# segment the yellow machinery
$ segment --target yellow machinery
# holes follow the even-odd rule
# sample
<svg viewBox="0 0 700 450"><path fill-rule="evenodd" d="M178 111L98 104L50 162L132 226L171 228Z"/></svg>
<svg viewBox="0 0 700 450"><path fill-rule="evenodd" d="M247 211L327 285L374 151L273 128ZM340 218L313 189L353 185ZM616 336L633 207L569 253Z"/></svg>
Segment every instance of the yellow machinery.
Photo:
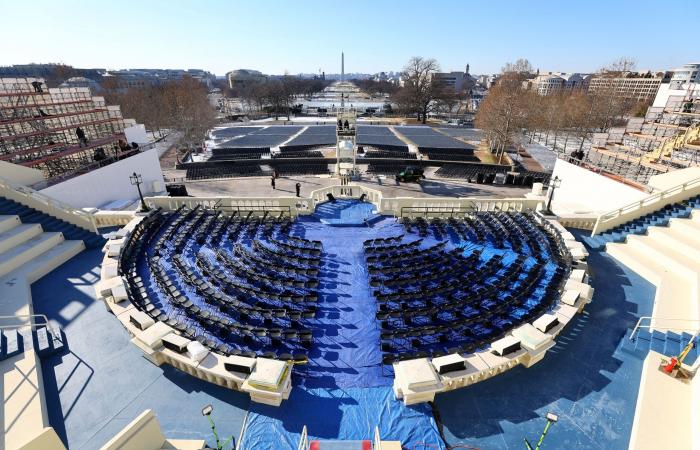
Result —
<svg viewBox="0 0 700 450"><path fill-rule="evenodd" d="M700 123L695 123L689 127L683 132L664 140L657 148L643 156L643 161L649 163L658 163L663 158L671 158L674 151L681 149L694 142L700 140Z"/></svg>

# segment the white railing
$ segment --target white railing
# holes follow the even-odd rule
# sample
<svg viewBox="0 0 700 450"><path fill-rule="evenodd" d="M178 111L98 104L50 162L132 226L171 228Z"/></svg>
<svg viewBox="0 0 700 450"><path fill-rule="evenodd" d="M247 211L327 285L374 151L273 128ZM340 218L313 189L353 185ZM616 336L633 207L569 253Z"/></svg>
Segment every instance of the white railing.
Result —
<svg viewBox="0 0 700 450"><path fill-rule="evenodd" d="M166 211L173 211L184 205L191 210L198 205L205 209L219 210L225 213L237 212L241 214L251 212L255 215L263 215L267 212L268 216L272 217L283 213L290 216L294 217L300 214L311 214L314 206L310 198L282 197L277 198L265 197L238 198L232 197L176 197L159 196L145 198L146 204L151 208L161 208Z"/></svg>
<svg viewBox="0 0 700 450"><path fill-rule="evenodd" d="M541 199L509 198L496 199L474 197L476 198L389 198L383 199L381 211L399 217L407 216L412 217L441 217L475 211L535 211L539 209L541 204Z"/></svg>
<svg viewBox="0 0 700 450"><path fill-rule="evenodd" d="M102 210L93 214L95 224L98 228L115 226L128 224L135 216L135 211L118 211Z"/></svg>
<svg viewBox="0 0 700 450"><path fill-rule="evenodd" d="M304 424L297 449L298 450L309 450L308 433L307 428Z"/></svg>
<svg viewBox="0 0 700 450"><path fill-rule="evenodd" d="M640 328L659 330L676 331L682 331L694 333L700 331L700 319L676 318L657 318L650 316L641 316L638 320L630 335L629 339L633 340ZM679 323L681 324L673 324L663 325L665 321ZM689 323L698 324L695 326L687 327Z"/></svg>
<svg viewBox="0 0 700 450"><path fill-rule="evenodd" d="M317 204L328 200L327 196L329 193L338 198L359 198L364 194L367 200L376 205L380 213L382 212L381 208L382 202L382 195L380 191L363 186L352 184L346 185L338 185L330 186L315 190L311 192L310 196L314 206Z"/></svg>
<svg viewBox="0 0 700 450"><path fill-rule="evenodd" d="M379 213L393 215L398 218L404 215L430 217L446 216L473 211L535 211L541 208L542 199L510 198L488 198L484 197L462 198L384 198L380 191L356 184L330 186L312 191L309 197L254 197L247 198L225 197L149 197L144 200L150 208L161 208L166 211L173 211L182 206L192 209L198 205L205 209L217 209L224 212L238 211L240 215L249 212L259 216L267 212L269 217L285 212L293 217L313 213L317 204L327 201L329 193L338 198L360 198L365 194L365 199L375 205Z"/></svg>
<svg viewBox="0 0 700 450"><path fill-rule="evenodd" d="M614 227L656 211L668 205L688 199L700 194L700 178L696 178L668 189L651 195L641 200L603 214L599 216L593 229L592 235L598 234Z"/></svg>
<svg viewBox="0 0 700 450"><path fill-rule="evenodd" d="M31 188L13 183L3 178L0 178L0 195L29 207L77 226L92 232L97 232L94 218L91 214L60 201L45 195Z"/></svg>
<svg viewBox="0 0 700 450"><path fill-rule="evenodd" d="M46 326L51 331L54 336L60 336L59 330L50 323L48 317L43 314L16 314L18 315L6 316L0 316L0 321L11 319L21 322L19 323L0 325L0 330L5 329L18 329L28 327L33 330L42 325ZM28 319L28 322L20 321L23 319ZM36 320L41 318L41 324Z"/></svg>

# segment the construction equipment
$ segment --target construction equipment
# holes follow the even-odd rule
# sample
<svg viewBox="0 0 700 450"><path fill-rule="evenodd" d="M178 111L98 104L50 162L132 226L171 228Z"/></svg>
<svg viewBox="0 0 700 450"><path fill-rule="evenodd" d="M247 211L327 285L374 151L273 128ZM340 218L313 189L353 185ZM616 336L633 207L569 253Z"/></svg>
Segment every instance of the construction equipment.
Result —
<svg viewBox="0 0 700 450"><path fill-rule="evenodd" d="M683 361L695 345L695 340L699 333L696 333L689 341L681 352L677 357L671 357L670 360L662 360L659 369L665 373L675 378L687 378L687 374L683 371L682 365Z"/></svg>
<svg viewBox="0 0 700 450"><path fill-rule="evenodd" d="M643 156L643 161L649 163L657 163L664 158L671 158L674 151L679 150L696 141L700 140L700 123L695 123L695 124L687 128L682 132L674 136L665 139L657 148Z"/></svg>

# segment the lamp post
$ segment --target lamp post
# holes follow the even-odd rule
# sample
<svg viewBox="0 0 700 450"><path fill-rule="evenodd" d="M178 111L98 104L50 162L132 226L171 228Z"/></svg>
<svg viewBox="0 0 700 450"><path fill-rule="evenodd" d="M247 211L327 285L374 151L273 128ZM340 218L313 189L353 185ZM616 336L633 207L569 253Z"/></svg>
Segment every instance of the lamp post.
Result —
<svg viewBox="0 0 700 450"><path fill-rule="evenodd" d="M551 205L555 189L560 187L561 185L561 179L558 178L558 176L555 176L554 179L550 180L549 189L549 193L547 205L546 210L547 214L552 214L551 207Z"/></svg>
<svg viewBox="0 0 700 450"><path fill-rule="evenodd" d="M548 412L546 415L547 423L535 447L533 447L526 438L524 439L527 450L539 450L541 446L552 423L558 422L558 417L555 413Z"/></svg>
<svg viewBox="0 0 700 450"><path fill-rule="evenodd" d="M226 445L230 442L232 443L232 448L236 447L232 436L227 439L222 443L219 438L213 419L210 417L213 411L213 407L210 403L202 408L202 415L207 417L214 435L216 444L216 450L223 450Z"/></svg>
<svg viewBox="0 0 700 450"><path fill-rule="evenodd" d="M130 179L131 185L136 185L141 203L141 212L148 212L149 210L145 202L141 191L140 186L142 182L142 175L135 172L129 177Z"/></svg>

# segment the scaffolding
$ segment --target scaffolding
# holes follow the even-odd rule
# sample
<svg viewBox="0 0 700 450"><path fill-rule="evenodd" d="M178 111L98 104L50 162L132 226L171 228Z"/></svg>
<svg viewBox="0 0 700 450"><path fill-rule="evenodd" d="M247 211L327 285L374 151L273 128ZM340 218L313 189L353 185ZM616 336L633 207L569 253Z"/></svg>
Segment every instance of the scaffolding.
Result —
<svg viewBox="0 0 700 450"><path fill-rule="evenodd" d="M696 166L700 166L700 90L697 83L691 82L684 86L685 91L683 95L669 95L664 106L650 107L643 119L630 119L624 130L611 130L606 134L603 144L596 144L593 148L599 157L597 162L620 175L637 181L647 182L649 177L658 173L664 173L674 169Z"/></svg>
<svg viewBox="0 0 700 450"><path fill-rule="evenodd" d="M134 149L127 148L124 132L125 121L118 106L108 106L103 97L93 97L89 88L48 88L42 78L0 78L0 160L41 170L47 179L80 172L82 168L90 166L99 161L116 160L134 153ZM83 131L85 138L81 143L77 132L78 127Z"/></svg>
<svg viewBox="0 0 700 450"><path fill-rule="evenodd" d="M337 122L336 131L337 139L336 150L337 156L336 173L339 175L354 175L356 172L356 150L357 152L356 140L357 110L350 108L344 108L337 113Z"/></svg>

